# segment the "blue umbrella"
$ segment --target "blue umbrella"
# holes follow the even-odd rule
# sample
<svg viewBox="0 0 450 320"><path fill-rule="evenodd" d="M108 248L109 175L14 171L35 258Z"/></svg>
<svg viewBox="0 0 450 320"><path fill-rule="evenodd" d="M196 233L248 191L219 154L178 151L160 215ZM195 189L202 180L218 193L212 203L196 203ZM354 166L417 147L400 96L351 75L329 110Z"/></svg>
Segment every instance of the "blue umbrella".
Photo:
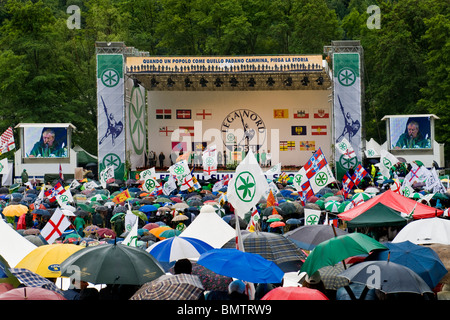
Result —
<svg viewBox="0 0 450 320"><path fill-rule="evenodd" d="M155 243L146 250L148 252L159 261L166 262L170 262L185 258L188 259L197 258L203 253L213 249L213 247L207 243L199 239L179 236L175 236Z"/></svg>
<svg viewBox="0 0 450 320"><path fill-rule="evenodd" d="M261 256L257 254L240 251L236 249L223 249L213 249L206 252L201 255L198 260L197 263L218 274L239 279L253 283L280 283L285 273L273 262L265 259Z"/></svg>
<svg viewBox="0 0 450 320"><path fill-rule="evenodd" d="M156 211L159 209L156 206L152 205L145 205L141 207L138 210L142 212L146 213L154 211Z"/></svg>
<svg viewBox="0 0 450 320"><path fill-rule="evenodd" d="M430 248L417 245L409 241L403 241L405 242L393 243L383 243L389 250L378 251L370 254L365 260L387 260L389 255L389 261L391 261L409 268L418 274L427 284L431 288L435 288L439 282L447 273L446 268L435 251Z"/></svg>

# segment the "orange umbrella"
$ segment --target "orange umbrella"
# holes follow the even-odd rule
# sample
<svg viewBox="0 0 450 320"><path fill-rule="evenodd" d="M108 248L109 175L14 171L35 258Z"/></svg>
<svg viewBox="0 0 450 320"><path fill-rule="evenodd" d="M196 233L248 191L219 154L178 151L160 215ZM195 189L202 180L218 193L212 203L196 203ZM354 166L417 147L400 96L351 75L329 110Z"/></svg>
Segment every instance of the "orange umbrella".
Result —
<svg viewBox="0 0 450 320"><path fill-rule="evenodd" d="M149 230L151 231L148 231L154 235L159 238L160 234L165 231L167 230L174 229L168 226L162 226L160 227Z"/></svg>
<svg viewBox="0 0 450 320"><path fill-rule="evenodd" d="M18 217L28 212L28 207L24 205L20 204L16 204L18 205L9 205L4 208L2 212L5 216L10 217L18 216L16 217Z"/></svg>

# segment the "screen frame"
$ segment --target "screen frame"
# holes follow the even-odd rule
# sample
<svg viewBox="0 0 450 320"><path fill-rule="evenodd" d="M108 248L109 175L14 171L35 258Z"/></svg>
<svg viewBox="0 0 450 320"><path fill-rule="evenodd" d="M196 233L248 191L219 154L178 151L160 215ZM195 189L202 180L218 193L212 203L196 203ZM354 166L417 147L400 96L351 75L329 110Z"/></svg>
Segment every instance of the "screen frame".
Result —
<svg viewBox="0 0 450 320"><path fill-rule="evenodd" d="M25 124L21 123L14 127L19 129L20 139L20 152L22 163L66 163L70 163L71 154L72 136L73 131L75 128L72 124L68 123L29 123ZM40 135L39 139L41 139L43 130L47 128L61 131L65 131L65 137L64 142L68 144L65 146L67 149L67 157L28 157L26 153L30 151L35 142L37 142L37 138L35 135L33 138L29 137L25 137L26 131L31 130L38 130Z"/></svg>
<svg viewBox="0 0 450 320"><path fill-rule="evenodd" d="M431 151L433 150L434 136L434 121L437 116L430 114L425 115L406 115L386 116L381 120L386 120L386 130L388 150L391 151ZM419 123L419 128L423 128L425 123L425 131L419 130L425 137L428 133L428 138L426 138L430 140L430 147L426 148L406 148L396 149L395 146L400 135L406 131L406 125L413 120ZM404 129L405 131L395 134L393 133L394 127L399 123L403 123Z"/></svg>

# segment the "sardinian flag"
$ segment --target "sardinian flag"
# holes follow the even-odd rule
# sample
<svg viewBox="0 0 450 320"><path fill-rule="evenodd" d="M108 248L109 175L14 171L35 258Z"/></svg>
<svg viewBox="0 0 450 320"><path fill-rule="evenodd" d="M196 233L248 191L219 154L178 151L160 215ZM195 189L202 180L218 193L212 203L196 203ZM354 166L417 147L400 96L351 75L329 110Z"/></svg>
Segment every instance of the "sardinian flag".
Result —
<svg viewBox="0 0 450 320"><path fill-rule="evenodd" d="M70 222L60 209L61 208L57 208L50 219L41 231L42 236L50 245L58 238L62 235L62 234L71 224Z"/></svg>
<svg viewBox="0 0 450 320"><path fill-rule="evenodd" d="M53 188L46 191L45 190L45 195L49 200L51 202L55 202L56 200L56 196L59 195L63 194L65 191L64 187L62 186L60 182L58 182Z"/></svg>
<svg viewBox="0 0 450 320"><path fill-rule="evenodd" d="M0 154L10 151L14 149L15 149L15 144L13 132L12 127L9 127L0 137Z"/></svg>

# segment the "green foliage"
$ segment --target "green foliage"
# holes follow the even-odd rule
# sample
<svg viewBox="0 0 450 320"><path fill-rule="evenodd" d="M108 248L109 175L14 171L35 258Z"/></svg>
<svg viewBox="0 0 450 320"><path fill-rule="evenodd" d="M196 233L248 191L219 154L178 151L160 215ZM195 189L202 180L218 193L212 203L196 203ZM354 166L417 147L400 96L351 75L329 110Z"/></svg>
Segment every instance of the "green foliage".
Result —
<svg viewBox="0 0 450 320"><path fill-rule="evenodd" d="M448 1L431 0L201 0L4 0L0 4L0 131L21 122L71 122L78 128L72 140L91 153L97 153L97 119L95 41L122 41L152 55L230 55L323 53L323 47L333 40L360 39L364 49L365 121L364 126L367 139L373 138L382 143L385 138L385 124L380 119L387 114L422 113L435 113L442 119L437 122L436 136L439 142L450 143L449 88L449 36L450 22ZM69 14L65 11L69 5L78 5L81 10L81 29L69 30L65 24ZM367 7L373 3L381 7L381 29L368 29L366 23L368 16Z"/></svg>

